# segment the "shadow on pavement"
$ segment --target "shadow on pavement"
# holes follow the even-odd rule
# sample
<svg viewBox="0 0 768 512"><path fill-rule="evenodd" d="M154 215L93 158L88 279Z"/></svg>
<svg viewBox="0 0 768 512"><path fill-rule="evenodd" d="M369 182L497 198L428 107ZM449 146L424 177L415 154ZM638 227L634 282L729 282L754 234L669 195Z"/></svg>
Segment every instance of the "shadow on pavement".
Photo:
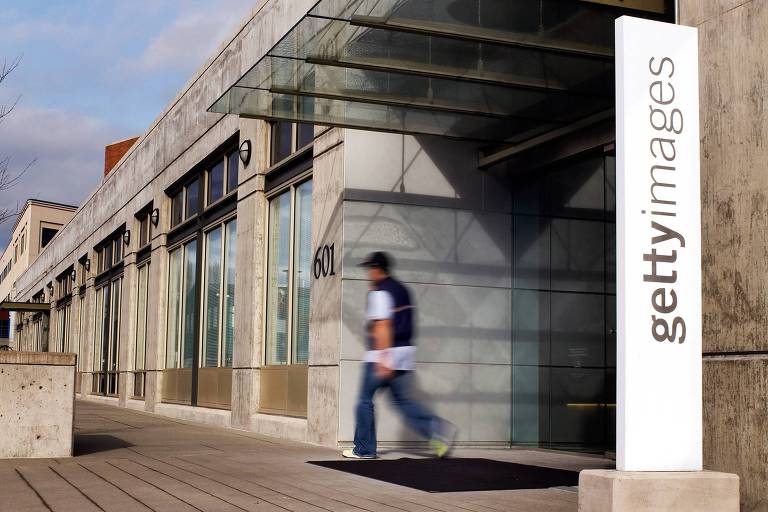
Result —
<svg viewBox="0 0 768 512"><path fill-rule="evenodd" d="M134 445L114 436L101 434L75 434L74 443L74 456L80 456L120 449L134 446Z"/></svg>
<svg viewBox="0 0 768 512"><path fill-rule="evenodd" d="M311 461L307 463L428 492L455 492L536 489L578 485L578 472L558 469L512 463L479 458L418 459L403 458L395 460L381 460Z"/></svg>

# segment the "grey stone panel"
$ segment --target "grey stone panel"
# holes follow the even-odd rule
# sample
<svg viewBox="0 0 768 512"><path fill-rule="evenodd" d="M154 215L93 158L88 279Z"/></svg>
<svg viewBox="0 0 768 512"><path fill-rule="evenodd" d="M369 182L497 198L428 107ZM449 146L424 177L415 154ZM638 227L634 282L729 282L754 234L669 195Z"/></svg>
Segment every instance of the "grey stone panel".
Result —
<svg viewBox="0 0 768 512"><path fill-rule="evenodd" d="M433 207L357 202L346 202L344 214L344 278L365 279L364 270L356 266L369 253L376 250L387 251L394 257L396 264L395 270L402 281L410 282L497 287L511 287L511 218L508 214L482 212Z"/></svg>
<svg viewBox="0 0 768 512"><path fill-rule="evenodd" d="M417 361L441 363L472 363L509 364L511 360L511 293L510 289L460 286L413 284L407 283L416 306L416 329ZM365 304L368 285L366 281L344 280L343 285L344 302L343 311L342 359L361 360L366 349L365 332Z"/></svg>
<svg viewBox="0 0 768 512"><path fill-rule="evenodd" d="M511 367L507 365L455 364L424 363L417 366L416 377L419 398L436 414L454 423L459 429L457 440L461 442L478 443L509 443L511 415ZM342 361L340 368L340 417L339 440L344 443L352 442L354 433L354 411L360 386L363 363L352 361ZM375 400L378 441L384 443L393 443L419 440L419 436L407 429L392 404L390 392L381 390Z"/></svg>

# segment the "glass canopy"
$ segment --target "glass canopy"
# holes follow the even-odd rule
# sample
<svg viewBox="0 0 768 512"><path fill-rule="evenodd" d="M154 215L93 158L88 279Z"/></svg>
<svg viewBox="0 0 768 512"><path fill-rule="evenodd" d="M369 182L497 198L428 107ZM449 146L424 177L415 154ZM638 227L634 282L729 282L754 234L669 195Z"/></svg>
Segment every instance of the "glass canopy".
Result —
<svg viewBox="0 0 768 512"><path fill-rule="evenodd" d="M403 133L429 134L466 139L517 143L614 107L614 20L624 14L667 21L673 19L673 0L320 0L280 41L210 107L209 111L269 120L282 120Z"/></svg>

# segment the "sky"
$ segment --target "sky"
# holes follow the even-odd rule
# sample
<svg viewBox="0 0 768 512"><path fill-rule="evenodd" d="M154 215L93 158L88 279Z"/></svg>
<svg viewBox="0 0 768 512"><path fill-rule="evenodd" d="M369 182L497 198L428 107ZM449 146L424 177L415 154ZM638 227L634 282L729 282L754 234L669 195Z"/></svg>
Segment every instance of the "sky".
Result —
<svg viewBox="0 0 768 512"><path fill-rule="evenodd" d="M12 171L19 171L35 161L14 189L0 191L0 209L22 207L27 198L33 198L78 205L97 187L103 176L104 145L142 134L160 114L196 71L237 27L258 0L0 0L0 63L21 57L19 67L0 84L0 105L18 102L13 112L0 123L0 158L10 157ZM7 245L14 218L0 225L0 252Z"/></svg>

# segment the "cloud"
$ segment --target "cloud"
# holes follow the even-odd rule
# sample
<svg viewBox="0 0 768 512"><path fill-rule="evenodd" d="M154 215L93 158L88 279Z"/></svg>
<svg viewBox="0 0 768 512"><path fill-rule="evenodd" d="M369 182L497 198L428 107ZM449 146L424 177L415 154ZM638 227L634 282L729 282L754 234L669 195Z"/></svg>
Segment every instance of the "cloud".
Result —
<svg viewBox="0 0 768 512"><path fill-rule="evenodd" d="M64 41L82 37L83 31L74 26L64 22L45 20L38 20L21 22L8 26L3 29L3 38L18 41L33 39L39 40L45 38L51 38Z"/></svg>
<svg viewBox="0 0 768 512"><path fill-rule="evenodd" d="M0 156L7 155L12 156L11 167L17 171L23 169L31 160L37 159L18 185L9 190L0 191L0 208L15 208L22 205L29 198L34 198L78 205L97 187L103 177L103 153L105 144L120 138L118 130L99 119L64 110L23 107L19 106L0 126ZM0 226L0 245L5 245L8 241L13 224L11 219Z"/></svg>
<svg viewBox="0 0 768 512"><path fill-rule="evenodd" d="M140 57L137 66L138 70L147 72L175 70L188 71L198 68L224 40L240 22L247 11L247 7L253 7L254 0L225 0L212 5L209 1L192 8L184 9L172 23L155 37L151 41Z"/></svg>

